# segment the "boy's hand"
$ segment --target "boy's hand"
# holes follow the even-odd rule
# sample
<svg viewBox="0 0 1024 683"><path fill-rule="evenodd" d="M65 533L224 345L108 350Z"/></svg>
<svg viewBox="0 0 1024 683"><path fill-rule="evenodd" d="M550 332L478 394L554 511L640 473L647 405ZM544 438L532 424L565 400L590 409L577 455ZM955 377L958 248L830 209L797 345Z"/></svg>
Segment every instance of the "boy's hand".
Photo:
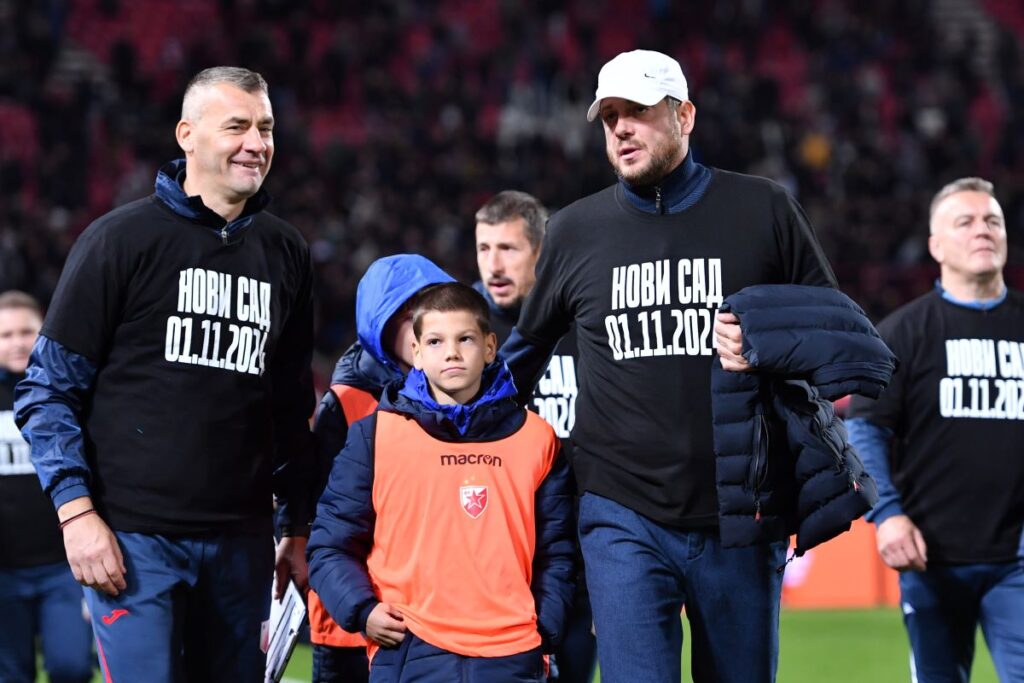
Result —
<svg viewBox="0 0 1024 683"><path fill-rule="evenodd" d="M406 629L402 615L386 603L379 603L371 612L367 618L366 635L385 647L395 647L403 641Z"/></svg>

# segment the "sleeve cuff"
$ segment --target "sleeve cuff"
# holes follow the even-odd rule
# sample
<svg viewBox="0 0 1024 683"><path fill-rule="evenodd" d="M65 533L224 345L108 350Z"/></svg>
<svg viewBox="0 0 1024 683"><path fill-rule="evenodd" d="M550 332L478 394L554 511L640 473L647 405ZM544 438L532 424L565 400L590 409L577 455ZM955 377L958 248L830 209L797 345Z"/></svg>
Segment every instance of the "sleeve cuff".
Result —
<svg viewBox="0 0 1024 683"><path fill-rule="evenodd" d="M286 525L280 527L280 533L282 537L303 537L307 538L310 536L311 524L306 524L304 525Z"/></svg>
<svg viewBox="0 0 1024 683"><path fill-rule="evenodd" d="M877 526L881 524L891 517L905 514L898 500L892 500L890 501L881 501L866 515L866 519Z"/></svg>
<svg viewBox="0 0 1024 683"><path fill-rule="evenodd" d="M376 600L372 600L358 612L358 632L365 634L369 615L380 602Z"/></svg>
<svg viewBox="0 0 1024 683"><path fill-rule="evenodd" d="M59 509L64 504L70 501L78 498L90 496L90 491L83 481L69 478L57 486L51 496L55 509Z"/></svg>

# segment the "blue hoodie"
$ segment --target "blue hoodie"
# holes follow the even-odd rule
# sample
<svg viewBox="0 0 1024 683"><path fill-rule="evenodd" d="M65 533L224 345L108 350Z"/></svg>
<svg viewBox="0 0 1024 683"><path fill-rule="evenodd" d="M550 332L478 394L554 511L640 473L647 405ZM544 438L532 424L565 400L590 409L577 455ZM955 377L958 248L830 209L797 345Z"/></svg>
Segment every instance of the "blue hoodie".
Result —
<svg viewBox="0 0 1024 683"><path fill-rule="evenodd" d="M356 312L358 341L347 350L337 362L331 381L331 387L343 385L366 391L378 398L386 384L403 380L403 374L397 363L383 347L382 334L387 321L408 300L426 286L455 281L452 277L427 258L417 255L399 254L378 259L372 263L360 281L357 289ZM336 395L330 390L323 397L316 411L313 430L316 439L320 476L320 491L325 484L333 459L344 445L349 425Z"/></svg>
<svg viewBox="0 0 1024 683"><path fill-rule="evenodd" d="M404 303L421 289L429 285L454 281L454 279L428 259L418 255L400 254L379 259L372 263L358 284L356 303L356 319L359 342L377 361L402 376L398 364L382 346L382 334L387 322Z"/></svg>

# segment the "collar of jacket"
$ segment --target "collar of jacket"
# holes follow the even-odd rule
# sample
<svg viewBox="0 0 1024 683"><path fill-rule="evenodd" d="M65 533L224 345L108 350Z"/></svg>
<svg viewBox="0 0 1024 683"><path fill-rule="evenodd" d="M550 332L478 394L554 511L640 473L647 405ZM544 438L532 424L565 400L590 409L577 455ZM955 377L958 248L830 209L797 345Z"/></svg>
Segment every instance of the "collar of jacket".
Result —
<svg viewBox="0 0 1024 683"><path fill-rule="evenodd" d="M620 178L620 183L628 200L642 212L655 214L678 213L694 205L704 194L712 177L710 169L694 161L691 150L680 164L657 184L646 186L633 186Z"/></svg>
<svg viewBox="0 0 1024 683"><path fill-rule="evenodd" d="M389 385L382 397L381 407L410 415L431 435L446 440L494 440L508 435L520 427L525 416L525 410L518 407L514 400L517 393L511 374L503 361L497 360L485 367L481 383L482 391L471 403L450 405L438 403L432 396L423 371L413 368L401 386L395 390L396 385Z"/></svg>
<svg viewBox="0 0 1024 683"><path fill-rule="evenodd" d="M177 159L163 166L157 173L155 184L155 194L163 203L180 216L208 227L215 231L226 244L250 226L255 215L267 207L271 198L268 192L261 188L256 194L248 199L241 214L230 223L203 203L201 196L188 196L183 189L186 163L185 159Z"/></svg>
<svg viewBox="0 0 1024 683"><path fill-rule="evenodd" d="M483 296L487 303L491 314L492 319L497 318L507 322L513 327L517 323L521 310L521 304L510 307L501 307L496 304L482 280L479 280L473 284L473 288Z"/></svg>
<svg viewBox="0 0 1024 683"><path fill-rule="evenodd" d="M955 305L965 308L984 311L992 310L1000 305L1006 300L1008 293L1008 288L1005 287L1000 295L993 299L985 300L964 300L953 297L950 293L943 288L939 279L935 280L935 287L943 299Z"/></svg>

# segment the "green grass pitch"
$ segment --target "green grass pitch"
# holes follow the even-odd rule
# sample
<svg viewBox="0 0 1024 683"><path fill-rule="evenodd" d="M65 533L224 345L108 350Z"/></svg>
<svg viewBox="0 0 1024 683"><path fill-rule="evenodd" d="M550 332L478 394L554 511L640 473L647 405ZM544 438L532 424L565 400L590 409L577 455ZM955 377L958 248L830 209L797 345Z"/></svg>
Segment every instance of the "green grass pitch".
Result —
<svg viewBox="0 0 1024 683"><path fill-rule="evenodd" d="M888 683L909 682L909 648L899 612L894 609L870 610L784 610L781 617L780 658L777 680L781 683ZM999 683L980 634L971 679L975 683ZM309 649L304 647L295 652L287 673L288 678L298 681L310 681L311 659ZM688 642L690 637L687 632L683 661L684 681L690 681Z"/></svg>
<svg viewBox="0 0 1024 683"><path fill-rule="evenodd" d="M781 619L781 648L778 675L778 683L898 683L910 681L908 646L899 611L893 609L870 610L784 610ZM286 674L286 682L308 682L311 678L311 650L305 646L299 646L293 656ZM974 683L999 683L980 634L971 679ZM690 681L688 642L690 637L687 632L683 661L684 681ZM102 683L98 675L92 680ZM41 674L37 681L46 681Z"/></svg>

